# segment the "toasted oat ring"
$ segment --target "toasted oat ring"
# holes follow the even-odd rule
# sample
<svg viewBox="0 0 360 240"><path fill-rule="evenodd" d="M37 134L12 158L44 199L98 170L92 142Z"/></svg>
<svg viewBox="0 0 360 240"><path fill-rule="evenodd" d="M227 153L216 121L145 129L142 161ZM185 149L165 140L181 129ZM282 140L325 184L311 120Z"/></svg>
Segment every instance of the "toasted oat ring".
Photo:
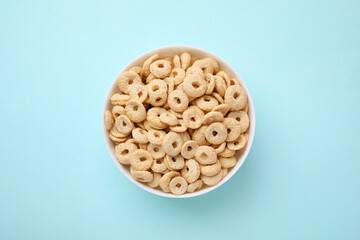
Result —
<svg viewBox="0 0 360 240"><path fill-rule="evenodd" d="M166 77L170 74L171 70L171 64L169 61L163 60L155 60L150 66L150 71L155 77L160 78L164 78Z"/></svg>
<svg viewBox="0 0 360 240"><path fill-rule="evenodd" d="M113 116L111 112L110 114L110 111L107 110L105 113L105 128L108 130L110 130L112 127L114 123L114 121L115 121Z"/></svg>
<svg viewBox="0 0 360 240"><path fill-rule="evenodd" d="M174 86L174 81L173 79L168 77L169 78L165 78L164 80L168 86L168 91L167 95L168 94L173 91L174 91L175 85Z"/></svg>
<svg viewBox="0 0 360 240"><path fill-rule="evenodd" d="M115 105L112 110L112 114L115 120L119 115L125 115L125 108L123 106Z"/></svg>
<svg viewBox="0 0 360 240"><path fill-rule="evenodd" d="M207 95L205 95L201 97L196 99L196 105L201 109L205 111L210 111L219 104L215 97Z"/></svg>
<svg viewBox="0 0 360 240"><path fill-rule="evenodd" d="M173 110L170 108L170 112L175 115L178 119L182 119L182 112L177 112Z"/></svg>
<svg viewBox="0 0 360 240"><path fill-rule="evenodd" d="M148 84L148 93L149 97L148 99L150 104L154 106L161 106L165 104L167 99L167 83L163 80L159 79L155 79Z"/></svg>
<svg viewBox="0 0 360 240"><path fill-rule="evenodd" d="M216 75L222 77L224 79L227 86L228 88L230 85L230 77L227 73L223 71L219 71Z"/></svg>
<svg viewBox="0 0 360 240"><path fill-rule="evenodd" d="M144 128L147 132L148 131L152 129L155 129L151 126L150 125L148 121L149 120L145 120L142 122L144 126Z"/></svg>
<svg viewBox="0 0 360 240"><path fill-rule="evenodd" d="M197 57L192 56L191 58L190 65L191 67L195 61L196 61L200 59Z"/></svg>
<svg viewBox="0 0 360 240"><path fill-rule="evenodd" d="M201 77L203 80L205 77L205 75L201 68L193 66L191 67L190 67L186 70L186 74L184 75L188 76L193 75L197 75Z"/></svg>
<svg viewBox="0 0 360 240"><path fill-rule="evenodd" d="M160 158L162 159L154 159L153 164L151 168L152 171L154 172L161 173L165 171L166 169L167 171L167 167L164 161L164 158Z"/></svg>
<svg viewBox="0 0 360 240"><path fill-rule="evenodd" d="M150 129L152 130L149 130L147 135L148 137L149 142L156 145L161 145L163 140L163 137L167 134L164 131L160 130Z"/></svg>
<svg viewBox="0 0 360 240"><path fill-rule="evenodd" d="M130 93L131 99L136 100L142 103L146 100L148 96L148 92L146 87L143 85L135 85L130 88Z"/></svg>
<svg viewBox="0 0 360 240"><path fill-rule="evenodd" d="M235 112L231 112L228 114L228 118L231 118L236 120L240 125L240 127L241 133L245 132L248 129L249 125L249 119L248 114L244 111L233 111Z"/></svg>
<svg viewBox="0 0 360 240"><path fill-rule="evenodd" d="M200 190L203 184L203 181L200 179L196 181L195 182L188 185L187 192L191 193L199 190L199 188Z"/></svg>
<svg viewBox="0 0 360 240"><path fill-rule="evenodd" d="M207 88L205 93L207 94L211 94L213 91L215 87L215 79L213 75L209 73L206 73L205 78L207 82Z"/></svg>
<svg viewBox="0 0 360 240"><path fill-rule="evenodd" d="M153 180L153 174L151 172L147 171L138 171L136 170L132 167L130 167L130 173L133 178L138 181L141 182L145 183L150 182Z"/></svg>
<svg viewBox="0 0 360 240"><path fill-rule="evenodd" d="M180 57L181 63L181 68L185 70L189 67L190 67L191 59L191 55L189 53L185 52L183 53L182 53Z"/></svg>
<svg viewBox="0 0 360 240"><path fill-rule="evenodd" d="M207 124L208 125L214 122L222 122L224 119L224 117L222 113L218 112L209 112L204 116L203 123L203 124Z"/></svg>
<svg viewBox="0 0 360 240"><path fill-rule="evenodd" d="M137 149L131 153L129 160L131 165L135 170L140 171L148 170L152 165L153 163L153 158L151 154L147 151L142 149Z"/></svg>
<svg viewBox="0 0 360 240"><path fill-rule="evenodd" d="M168 102L169 106L173 111L178 112L182 112L188 107L189 101L188 97L183 91L179 90L175 90L171 92L168 97Z"/></svg>
<svg viewBox="0 0 360 240"><path fill-rule="evenodd" d="M183 140L181 136L178 133L170 131L169 133L168 133L164 136L162 146L164 150L167 154L171 156L175 156L179 154L181 152L181 148L183 144Z"/></svg>
<svg viewBox="0 0 360 240"><path fill-rule="evenodd" d="M170 182L169 187L171 192L176 195L180 195L185 193L188 187L188 183L186 181L183 177L177 176L179 177L174 177Z"/></svg>
<svg viewBox="0 0 360 240"><path fill-rule="evenodd" d="M210 124L205 133L206 140L210 143L213 144L219 144L223 143L226 140L227 136L227 130L224 125L224 124L217 122Z"/></svg>
<svg viewBox="0 0 360 240"><path fill-rule="evenodd" d="M208 145L211 144L207 141L205 136L206 130L208 127L208 125L204 125L202 126L194 132L192 136L195 141L200 145Z"/></svg>
<svg viewBox="0 0 360 240"><path fill-rule="evenodd" d="M230 109L230 106L227 104L221 104L217 106L212 109L212 111L216 111L220 112L225 116Z"/></svg>
<svg viewBox="0 0 360 240"><path fill-rule="evenodd" d="M215 97L221 105L222 104L224 103L224 100L220 94L216 92L212 92L211 95Z"/></svg>
<svg viewBox="0 0 360 240"><path fill-rule="evenodd" d="M170 126L170 129L171 131L179 133L179 134L186 131L187 129L187 125L186 125L184 120L183 119L179 119L179 123L176 125Z"/></svg>
<svg viewBox="0 0 360 240"><path fill-rule="evenodd" d="M227 87L225 81L222 77L218 76L213 77L215 78L215 90L223 97L224 97L226 90Z"/></svg>
<svg viewBox="0 0 360 240"><path fill-rule="evenodd" d="M209 63L211 62L205 59L200 59L202 60L198 60L194 62L192 66L197 67L199 67L205 74L208 73L213 74L213 67L211 63Z"/></svg>
<svg viewBox="0 0 360 240"><path fill-rule="evenodd" d="M121 138L119 137L114 136L111 132L109 135L109 137L113 142L117 144L125 142L128 138L128 137Z"/></svg>
<svg viewBox="0 0 360 240"><path fill-rule="evenodd" d="M225 177L228 173L228 169L226 168L221 170L222 172L222 179L226 178Z"/></svg>
<svg viewBox="0 0 360 240"><path fill-rule="evenodd" d="M167 127L167 124L164 123L160 121L160 115L167 111L163 108L157 107L153 107L148 110L146 119L149 124L152 128L159 129L163 129ZM147 130L149 130L148 128ZM145 125L145 122L144 123Z"/></svg>
<svg viewBox="0 0 360 240"><path fill-rule="evenodd" d="M161 189L165 192L170 192L169 184L171 180L175 177L179 176L180 174L179 172L171 171L167 173L166 173L160 178L159 185Z"/></svg>
<svg viewBox="0 0 360 240"><path fill-rule="evenodd" d="M241 128L240 123L235 120L236 119L230 118L225 118L223 122L224 125L227 130L227 136L226 141L229 142L234 141L240 136L241 132Z"/></svg>
<svg viewBox="0 0 360 240"><path fill-rule="evenodd" d="M149 103L154 106L159 107L165 105L167 102L167 93L155 93L157 94L153 94L149 96Z"/></svg>
<svg viewBox="0 0 360 240"><path fill-rule="evenodd" d="M128 71L132 71L136 73L141 77L141 70L142 68L138 66L133 66L135 67L131 67Z"/></svg>
<svg viewBox="0 0 360 240"><path fill-rule="evenodd" d="M241 110L243 111L247 113L248 113L249 108L249 104L247 102L246 106Z"/></svg>
<svg viewBox="0 0 360 240"><path fill-rule="evenodd" d="M173 114L167 111L167 112L162 113L160 116L160 121L171 126L177 125L179 122L178 118Z"/></svg>
<svg viewBox="0 0 360 240"><path fill-rule="evenodd" d="M135 72L131 71L125 71L119 76L117 80L119 89L124 93L129 94L130 90L131 87L142 83L140 76Z"/></svg>
<svg viewBox="0 0 360 240"><path fill-rule="evenodd" d="M214 74L218 73L219 69L219 66L216 60L210 57L207 57L203 59L206 60L211 63L211 64L213 68L213 72Z"/></svg>
<svg viewBox="0 0 360 240"><path fill-rule="evenodd" d="M144 144L149 142L148 139L147 135L147 131L143 129L139 128L136 128L132 130L132 136L134 140L138 143Z"/></svg>
<svg viewBox="0 0 360 240"><path fill-rule="evenodd" d="M146 144L139 143L138 146L139 144L139 149L147 150L147 147L148 143L144 143Z"/></svg>
<svg viewBox="0 0 360 240"><path fill-rule="evenodd" d="M195 158L199 163L204 165L213 164L217 161L217 156L215 151L212 147L206 146L199 146L196 151L195 156Z"/></svg>
<svg viewBox="0 0 360 240"><path fill-rule="evenodd" d="M111 104L114 105L119 105L123 106L126 105L127 101L129 101L131 97L128 95L121 94L115 93L117 94L112 95L111 99L109 100L111 100Z"/></svg>
<svg viewBox="0 0 360 240"><path fill-rule="evenodd" d="M110 134L117 138L124 138L128 137L130 133L123 133L119 132L116 126L116 124L114 124L110 131Z"/></svg>
<svg viewBox="0 0 360 240"><path fill-rule="evenodd" d="M221 164L222 169L223 168L231 168L235 166L237 162L236 157L234 156L226 158L224 157L219 157L219 160Z"/></svg>
<svg viewBox="0 0 360 240"><path fill-rule="evenodd" d="M134 127L134 126L131 120L125 115L121 115L115 119L115 125L117 129L120 133L127 134L129 134L132 130Z"/></svg>
<svg viewBox="0 0 360 240"><path fill-rule="evenodd" d="M183 112L183 119L185 123L188 128L196 129L200 127L202 124L204 116L204 112L199 108L196 106L191 106Z"/></svg>
<svg viewBox="0 0 360 240"><path fill-rule="evenodd" d="M222 179L222 171L219 171L216 175L212 176L208 177L210 176L201 175L201 179L205 184L209 186L213 186L219 183Z"/></svg>
<svg viewBox="0 0 360 240"><path fill-rule="evenodd" d="M120 144L115 146L115 154L118 161L122 164L129 165L130 163L129 159L131 155L131 153L137 149L139 148L134 144L132 143L122 143Z"/></svg>
<svg viewBox="0 0 360 240"><path fill-rule="evenodd" d="M184 88L183 85L185 84L182 83L177 86L175 86L174 90L179 90L184 92Z"/></svg>
<svg viewBox="0 0 360 240"><path fill-rule="evenodd" d="M224 151L226 146L226 142L223 142L223 143L219 145L211 146L212 147L213 147L216 153L217 154L218 154Z"/></svg>
<svg viewBox="0 0 360 240"><path fill-rule="evenodd" d="M220 157L230 157L234 156L236 152L234 150L230 150L227 146L222 152L218 154Z"/></svg>
<svg viewBox="0 0 360 240"><path fill-rule="evenodd" d="M235 79L230 79L230 86L235 85L240 85L239 81L238 81Z"/></svg>
<svg viewBox="0 0 360 240"><path fill-rule="evenodd" d="M151 73L147 76L146 81L147 84L156 79L158 79L154 76L156 75L154 75Z"/></svg>
<svg viewBox="0 0 360 240"><path fill-rule="evenodd" d="M200 167L199 163L194 160L195 159L185 160L185 165L183 169L181 171L181 175L185 178L188 183L192 183L196 181L199 178L200 174Z"/></svg>
<svg viewBox="0 0 360 240"><path fill-rule="evenodd" d="M239 137L239 138L232 142L228 142L227 145L227 146L230 150L234 150L234 151L242 149L246 144L246 139L244 135L242 133Z"/></svg>
<svg viewBox="0 0 360 240"><path fill-rule="evenodd" d="M177 55L176 55L170 60L172 60L174 68L180 68L181 66L180 57Z"/></svg>
<svg viewBox="0 0 360 240"><path fill-rule="evenodd" d="M245 107L247 103L247 94L245 90L239 85L233 85L227 88L224 99L225 103L229 104L231 112L232 111L234 111L239 110Z"/></svg>
<svg viewBox="0 0 360 240"><path fill-rule="evenodd" d="M178 134L182 137L184 144L185 142L190 140L190 136L188 132L186 131L185 132L181 132Z"/></svg>
<svg viewBox="0 0 360 240"><path fill-rule="evenodd" d="M219 172L220 170L221 172L221 164L219 160L217 160L214 164L208 165L201 165L200 167L200 171L202 175L209 176L213 176Z"/></svg>
<svg viewBox="0 0 360 240"><path fill-rule="evenodd" d="M186 76L183 82L184 86L184 90L187 95L194 98L202 96L205 92L207 88L207 84L205 80L198 75L189 75L187 76Z"/></svg>
<svg viewBox="0 0 360 240"><path fill-rule="evenodd" d="M185 70L181 68L175 68L173 69L172 69L170 74L170 78L172 78L174 82L174 85L178 85L183 82L183 81L185 77Z"/></svg>
<svg viewBox="0 0 360 240"><path fill-rule="evenodd" d="M185 141L181 149L181 154L184 158L189 159L193 158L195 155L196 151L199 146L198 143L192 140Z"/></svg>
<svg viewBox="0 0 360 240"><path fill-rule="evenodd" d="M182 155L178 154L179 155L173 156L166 155L164 159L164 161L168 169L173 170L179 170L183 168L185 163L184 158Z"/></svg>
<svg viewBox="0 0 360 240"><path fill-rule="evenodd" d="M150 72L150 67L153 62L159 59L160 59L160 55L159 54L155 54L153 55L146 60L143 65L141 73L142 76L145 77L150 76L148 75L152 72Z"/></svg>
<svg viewBox="0 0 360 240"><path fill-rule="evenodd" d="M161 145L153 144L154 143L149 143L147 146L147 151L151 154L154 159L160 159L164 157L165 155L165 151L163 150Z"/></svg>
<svg viewBox="0 0 360 240"><path fill-rule="evenodd" d="M129 117L131 121L136 122L141 122L146 119L146 110L142 103L138 101L134 100L129 100L131 101L128 101L125 107L125 112L128 117Z"/></svg>
<svg viewBox="0 0 360 240"><path fill-rule="evenodd" d="M148 186L152 188L155 188L159 186L159 182L161 177L162 177L162 174L160 173L153 173L153 180L147 183Z"/></svg>

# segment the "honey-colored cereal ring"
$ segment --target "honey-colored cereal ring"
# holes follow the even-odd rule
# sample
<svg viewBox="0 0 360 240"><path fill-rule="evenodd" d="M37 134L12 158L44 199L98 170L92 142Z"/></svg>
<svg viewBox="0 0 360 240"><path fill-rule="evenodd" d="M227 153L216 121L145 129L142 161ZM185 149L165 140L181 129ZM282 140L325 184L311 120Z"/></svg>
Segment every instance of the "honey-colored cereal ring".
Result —
<svg viewBox="0 0 360 240"><path fill-rule="evenodd" d="M191 55L189 53L185 52L183 53L182 53L180 57L181 63L181 68L185 70L189 67L190 67L191 59Z"/></svg>
<svg viewBox="0 0 360 240"><path fill-rule="evenodd" d="M115 119L115 125L117 129L120 133L127 134L129 134L132 130L134 127L134 126L131 120L125 115L121 115Z"/></svg>
<svg viewBox="0 0 360 240"><path fill-rule="evenodd" d="M132 143L122 143L120 144L115 146L115 155L117 159L121 164L128 165L130 164L129 158L130 158L131 153L137 149L139 148L134 144Z"/></svg>
<svg viewBox="0 0 360 240"><path fill-rule="evenodd" d="M182 112L178 112L174 111L171 109L170 108L170 112L175 115L178 119L182 119Z"/></svg>
<svg viewBox="0 0 360 240"><path fill-rule="evenodd" d="M142 128L140 129L146 130L145 126L144 125L144 121L142 122L135 123L135 127Z"/></svg>
<svg viewBox="0 0 360 240"><path fill-rule="evenodd" d="M208 60L204 59L200 59L202 60L198 60L194 62L192 66L195 67L199 67L204 73L208 73L213 74L213 67L211 63Z"/></svg>
<svg viewBox="0 0 360 240"><path fill-rule="evenodd" d="M146 110L142 103L138 101L134 100L129 100L131 101L128 101L125 107L125 112L126 114L132 122L141 122L145 120L146 118Z"/></svg>
<svg viewBox="0 0 360 240"><path fill-rule="evenodd" d="M223 169L221 170L222 172L222 178L223 180L228 173L228 169Z"/></svg>
<svg viewBox="0 0 360 240"><path fill-rule="evenodd" d="M174 132L181 133L186 131L187 129L187 125L186 125L184 120L183 119L179 119L179 123L176 125L170 126L170 130Z"/></svg>
<svg viewBox="0 0 360 240"><path fill-rule="evenodd" d="M239 81L238 81L235 79L230 79L230 86L235 85L240 85Z"/></svg>
<svg viewBox="0 0 360 240"><path fill-rule="evenodd" d="M200 127L202 124L204 116L204 112L199 108L196 106L191 106L183 112L183 119L185 123L188 128L196 129Z"/></svg>
<svg viewBox="0 0 360 240"><path fill-rule="evenodd" d="M161 189L165 192L170 192L169 184L172 179L172 178L176 177L180 175L180 173L175 171L171 171L167 173L166 173L160 178L159 185Z"/></svg>
<svg viewBox="0 0 360 240"><path fill-rule="evenodd" d="M236 120L239 124L239 126L241 133L245 132L248 129L250 121L249 120L248 114L244 111L233 111L235 112L231 112L228 114L228 118L231 118Z"/></svg>
<svg viewBox="0 0 360 240"><path fill-rule="evenodd" d="M201 165L200 167L200 171L202 175L208 176L212 176L216 175L220 170L221 172L221 165L220 161L216 161L214 164L208 165Z"/></svg>
<svg viewBox="0 0 360 240"><path fill-rule="evenodd" d="M135 144L136 146L137 142L132 138L130 138L125 142L128 143Z"/></svg>
<svg viewBox="0 0 360 240"><path fill-rule="evenodd" d="M216 175L212 176L208 177L210 176L201 175L201 179L205 184L209 186L213 186L219 183L222 179L222 171L219 171Z"/></svg>
<svg viewBox="0 0 360 240"><path fill-rule="evenodd" d="M182 112L188 107L189 101L188 97L183 91L179 90L175 90L171 92L168 97L168 102L169 106L173 111L178 112Z"/></svg>
<svg viewBox="0 0 360 240"><path fill-rule="evenodd" d="M185 160L185 165L183 169L181 171L181 175L185 178L188 183L192 183L196 181L199 178L200 174L200 167L199 163L194 160L195 159Z"/></svg>
<svg viewBox="0 0 360 240"><path fill-rule="evenodd" d="M223 122L224 125L227 130L227 136L226 141L229 142L234 141L240 136L241 132L241 127L240 123L235 120L236 119L230 118L225 118Z"/></svg>
<svg viewBox="0 0 360 240"><path fill-rule="evenodd" d="M160 173L153 173L153 180L147 183L147 187L148 186L152 188L155 188L159 186L159 182L161 177L162 177L162 174Z"/></svg>
<svg viewBox="0 0 360 240"><path fill-rule="evenodd" d="M124 138L128 137L130 133L122 133L118 131L115 124L114 124L110 131L110 134L117 138Z"/></svg>
<svg viewBox="0 0 360 240"><path fill-rule="evenodd" d="M137 149L131 153L129 160L131 165L135 170L139 171L143 171L147 170L152 166L153 162L153 158L151 154L147 151L142 149Z"/></svg>
<svg viewBox="0 0 360 240"><path fill-rule="evenodd" d="M168 94L173 91L174 91L174 89L175 87L173 78L167 77L169 78L165 78L164 80L168 86L168 91L167 95Z"/></svg>
<svg viewBox="0 0 360 240"><path fill-rule="evenodd" d="M166 165L168 169L173 170L179 170L183 168L185 163L184 159L182 155L178 154L179 155L173 156L166 155L164 159L165 165Z"/></svg>
<svg viewBox="0 0 360 240"><path fill-rule="evenodd" d="M167 124L164 123L160 121L160 115L167 111L163 108L157 107L153 107L148 110L146 119L149 124L152 128L159 129L163 129L167 127ZM145 122L144 123L145 125Z"/></svg>
<svg viewBox="0 0 360 240"><path fill-rule="evenodd" d="M205 115L203 120L203 124L207 124L206 125L210 124L214 122L222 122L224 119L224 117L222 113L214 111L215 112L210 112Z"/></svg>
<svg viewBox="0 0 360 240"><path fill-rule="evenodd" d="M216 111L220 112L225 116L230 109L230 106L227 104L221 104L217 106L212 109L212 111Z"/></svg>
<svg viewBox="0 0 360 240"><path fill-rule="evenodd" d="M220 94L216 92L214 92L210 94L215 97L221 105L222 104L224 103L224 100Z"/></svg>
<svg viewBox="0 0 360 240"><path fill-rule="evenodd" d="M186 131L185 132L181 132L178 134L182 137L184 144L185 142L190 140L190 136L188 132Z"/></svg>
<svg viewBox="0 0 360 240"><path fill-rule="evenodd" d="M180 195L185 193L188 187L188 183L186 181L183 177L177 176L179 177L174 177L170 182L169 187L171 192L176 195Z"/></svg>
<svg viewBox="0 0 360 240"><path fill-rule="evenodd" d="M147 76L146 81L147 84L156 79L158 79L154 76L156 75L154 75L151 73Z"/></svg>
<svg viewBox="0 0 360 240"><path fill-rule="evenodd" d="M198 75L187 75L183 81L184 91L188 96L196 98L202 96L205 92L207 88L207 84L205 80Z"/></svg>
<svg viewBox="0 0 360 240"><path fill-rule="evenodd" d="M130 173L133 178L138 181L141 182L145 183L150 182L153 180L153 174L151 172L147 171L138 171L136 170L132 167L130 167Z"/></svg>
<svg viewBox="0 0 360 240"><path fill-rule="evenodd" d="M154 159L153 164L151 168L151 169L153 172L162 173L167 170L167 167L164 161L164 158L160 159Z"/></svg>
<svg viewBox="0 0 360 240"><path fill-rule="evenodd" d="M217 160L217 156L215 150L212 148L208 146L199 146L196 151L195 155L195 159L200 163L204 165L214 164Z"/></svg>
<svg viewBox="0 0 360 240"><path fill-rule="evenodd" d="M214 149L216 153L217 154L218 154L224 151L226 146L226 142L221 143L223 144L212 146Z"/></svg>
<svg viewBox="0 0 360 240"><path fill-rule="evenodd" d="M217 122L210 124L205 133L206 140L210 143L213 144L219 144L223 143L226 140L227 136L227 130L224 125L224 124Z"/></svg>
<svg viewBox="0 0 360 240"><path fill-rule="evenodd" d="M188 185L187 192L191 193L199 190L203 186L203 182L201 179L196 181L195 182Z"/></svg>
<svg viewBox="0 0 360 240"><path fill-rule="evenodd" d="M221 164L222 169L223 168L231 168L235 166L237 162L236 157L234 156L226 158L222 157L219 157L219 160Z"/></svg>
<svg viewBox="0 0 360 240"><path fill-rule="evenodd" d="M110 139L117 144L125 142L128 138L128 137L121 138L117 137L110 133L109 136Z"/></svg>
<svg viewBox="0 0 360 240"><path fill-rule="evenodd" d="M200 145L208 145L211 144L207 141L205 136L206 130L208 127L208 125L204 125L202 126L194 132L192 136L195 141Z"/></svg>
<svg viewBox="0 0 360 240"><path fill-rule="evenodd" d="M247 102L246 106L241 110L243 111L247 113L248 113L249 108L249 104Z"/></svg>
<svg viewBox="0 0 360 240"><path fill-rule="evenodd" d="M139 144L139 149L147 150L147 145L149 144L145 143L146 144L139 143L138 146Z"/></svg>
<svg viewBox="0 0 360 240"><path fill-rule="evenodd" d="M230 85L230 77L227 73L223 71L219 71L216 75L222 77L224 79L227 86L228 88Z"/></svg>
<svg viewBox="0 0 360 240"><path fill-rule="evenodd" d="M171 56L166 56L162 58L164 60L170 62L170 63L173 69L174 65L173 60L173 57Z"/></svg>
<svg viewBox="0 0 360 240"><path fill-rule="evenodd" d="M170 62L165 60L155 60L150 66L150 71L155 77L160 78L164 78L168 76L169 76L172 67Z"/></svg>
<svg viewBox="0 0 360 240"><path fill-rule="evenodd" d="M131 67L128 71L132 71L136 73L141 77L141 70L142 68L138 66L133 66L135 67Z"/></svg>
<svg viewBox="0 0 360 240"><path fill-rule="evenodd" d="M175 55L172 60L174 68L180 68L181 66L180 57L177 55Z"/></svg>
<svg viewBox="0 0 360 240"><path fill-rule="evenodd" d="M177 117L173 114L167 111L167 112L162 113L160 116L160 121L171 126L173 126L179 123L179 121Z"/></svg>
<svg viewBox="0 0 360 240"><path fill-rule="evenodd" d="M200 59L197 57L192 56L191 58L190 65L191 67L195 61L196 61Z"/></svg>
<svg viewBox="0 0 360 240"><path fill-rule="evenodd" d="M196 151L199 146L198 143L192 140L185 141L181 149L181 154L184 158L189 159L193 158L195 155Z"/></svg>
<svg viewBox="0 0 360 240"><path fill-rule="evenodd" d="M131 99L136 100L142 103L144 103L148 96L148 92L146 87L143 85L136 85L130 88L130 93Z"/></svg>
<svg viewBox="0 0 360 240"><path fill-rule="evenodd" d="M149 103L153 105L154 106L159 106L159 104L164 105L166 101L167 97L167 84L164 80L158 79L156 79L152 81L146 86L148 87Z"/></svg>
<svg viewBox="0 0 360 240"><path fill-rule="evenodd" d="M160 55L159 54L155 54L153 55L145 61L142 68L141 75L145 77L149 76L150 72L150 67L153 62L159 59L160 59Z"/></svg>
<svg viewBox="0 0 360 240"><path fill-rule="evenodd" d="M178 85L183 82L183 81L185 77L185 70L181 68L175 68L173 69L172 69L170 74L170 78L172 78L174 82L174 85Z"/></svg>
<svg viewBox="0 0 360 240"><path fill-rule="evenodd" d="M163 150L161 145L157 145L152 143L149 143L147 146L147 151L151 154L154 159L160 159L164 157L165 155L165 151Z"/></svg>
<svg viewBox="0 0 360 240"><path fill-rule="evenodd" d="M205 111L210 111L219 104L215 97L207 95L205 95L201 97L196 99L195 101L197 106L201 109Z"/></svg>
<svg viewBox="0 0 360 240"><path fill-rule="evenodd" d="M192 66L193 67L189 67L186 71L186 76L194 75L198 75L199 76L203 79L205 78L205 75L201 68Z"/></svg>
<svg viewBox="0 0 360 240"><path fill-rule="evenodd" d="M162 93L158 92L158 93L150 95L149 98L149 103L154 106L159 107L165 105L167 102L167 93Z"/></svg>
<svg viewBox="0 0 360 240"><path fill-rule="evenodd" d="M123 106L115 105L112 110L112 114L115 120L119 115L125 115L125 108Z"/></svg>
<svg viewBox="0 0 360 240"><path fill-rule="evenodd" d="M233 85L227 88L224 99L225 103L229 104L231 112L232 111L234 111L239 110L245 107L247 103L247 94L246 92L241 86L237 85Z"/></svg>
<svg viewBox="0 0 360 240"><path fill-rule="evenodd" d="M164 150L167 154L171 156L175 156L179 154L181 152L181 148L183 144L183 140L181 136L178 133L171 131L164 136L162 146Z"/></svg>
<svg viewBox="0 0 360 240"><path fill-rule="evenodd" d="M205 94L211 94L213 91L215 87L215 79L213 75L209 73L206 73L205 78L207 82L207 88Z"/></svg>
<svg viewBox="0 0 360 240"><path fill-rule="evenodd" d="M222 77L218 76L216 76L214 77L215 81L215 90L223 97L224 97L226 90L227 87L225 81Z"/></svg>
<svg viewBox="0 0 360 240"><path fill-rule="evenodd" d="M139 128L136 128L132 130L132 136L134 140L138 143L140 143L144 144L149 142L148 139L147 135L147 131L143 129Z"/></svg>
<svg viewBox="0 0 360 240"><path fill-rule="evenodd" d="M140 76L135 72L131 71L125 71L119 76L117 80L119 89L124 93L129 94L130 90L131 87L142 83Z"/></svg>
<svg viewBox="0 0 360 240"><path fill-rule="evenodd" d="M160 130L151 129L153 130L149 130L147 135L148 137L149 142L156 145L161 145L163 140L163 137L167 134L164 131Z"/></svg>
<svg viewBox="0 0 360 240"><path fill-rule="evenodd" d="M214 59L210 57L207 57L203 59L206 60L211 63L211 64L213 68L213 72L214 74L218 73L219 69L219 67L218 62Z"/></svg>
<svg viewBox="0 0 360 240"><path fill-rule="evenodd" d="M116 94L113 95L110 100L111 100L111 104L114 105L119 105L123 106L126 105L127 101L131 100L129 95L125 95L116 93Z"/></svg>
<svg viewBox="0 0 360 240"><path fill-rule="evenodd" d="M246 143L246 139L244 135L242 133L239 137L239 138L232 142L227 143L227 147L231 150L235 150L234 151L242 149L244 146L245 148Z"/></svg>
<svg viewBox="0 0 360 240"><path fill-rule="evenodd" d="M227 146L222 152L218 154L220 157L230 157L234 156L236 152L234 150L230 150Z"/></svg>
<svg viewBox="0 0 360 240"><path fill-rule="evenodd" d="M107 110L105 113L105 127L108 131L109 130L111 129L113 125L115 120L114 119L113 115L110 113L111 112Z"/></svg>
<svg viewBox="0 0 360 240"><path fill-rule="evenodd" d="M155 128L152 128L147 120L144 120L143 123L145 130L149 131L150 130Z"/></svg>

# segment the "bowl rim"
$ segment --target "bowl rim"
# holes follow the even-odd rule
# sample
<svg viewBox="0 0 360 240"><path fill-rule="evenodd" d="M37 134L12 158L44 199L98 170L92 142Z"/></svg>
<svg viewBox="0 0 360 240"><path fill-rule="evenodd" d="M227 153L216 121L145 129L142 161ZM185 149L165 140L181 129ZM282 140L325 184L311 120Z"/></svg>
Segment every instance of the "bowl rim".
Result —
<svg viewBox="0 0 360 240"><path fill-rule="evenodd" d="M123 68L115 78L109 88L106 95L103 107L102 116L101 114L102 130L104 139L107 150L116 166L125 176L130 181L142 189L150 193L160 196L170 198L189 198L202 195L212 191L219 187L229 180L239 169L245 161L249 153L252 146L255 134L255 128L256 124L254 104L249 90L246 84L241 77L230 64L215 54L201 48L197 47L182 45L169 45L150 50L136 57ZM166 193L160 190L151 188L144 184L139 182L132 178L129 171L122 165L118 161L114 153L112 143L108 135L108 131L105 126L104 117L105 113L108 109L108 105L112 94L113 94L112 90L117 87L117 79L120 74L134 65L137 60L145 57L149 57L154 54L166 50L170 50L172 49L182 49L181 52L187 51L190 52L200 52L204 55L214 58L222 65L224 65L234 73L233 78L237 79L248 94L249 114L250 121L248 142L244 151L241 156L237 156L237 163L219 183L213 186L210 186L192 193L186 193L182 195L175 195L171 193Z"/></svg>

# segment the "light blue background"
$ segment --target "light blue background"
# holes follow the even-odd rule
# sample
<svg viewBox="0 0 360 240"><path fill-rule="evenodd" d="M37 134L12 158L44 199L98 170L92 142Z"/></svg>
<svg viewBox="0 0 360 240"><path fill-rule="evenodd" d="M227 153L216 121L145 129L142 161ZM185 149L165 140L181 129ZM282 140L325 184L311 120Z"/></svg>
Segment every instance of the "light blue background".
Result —
<svg viewBox="0 0 360 240"><path fill-rule="evenodd" d="M68 1L2 1L0 7L0 69L1 73L0 92L0 239L165 239L231 239L360 239L360 233L360 18L358 1L154 1L145 2L95 1ZM115 166L105 148L101 130L101 113L105 96L110 85L117 74L127 63L144 52L157 47L176 44L191 45L206 49L220 56L231 64L245 80L253 96L257 117L256 135L250 155L236 175L219 189L200 197L189 199L167 199L149 194L128 181Z"/></svg>

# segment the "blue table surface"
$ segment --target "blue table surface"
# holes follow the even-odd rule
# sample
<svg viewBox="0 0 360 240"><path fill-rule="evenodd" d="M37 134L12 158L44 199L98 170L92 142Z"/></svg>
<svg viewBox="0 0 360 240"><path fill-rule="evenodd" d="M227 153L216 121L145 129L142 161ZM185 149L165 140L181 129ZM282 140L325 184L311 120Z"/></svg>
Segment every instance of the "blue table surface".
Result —
<svg viewBox="0 0 360 240"><path fill-rule="evenodd" d="M15 0L0 3L0 111L0 239L249 239L360 239L360 24L360 1L171 1L29 1ZM105 148L101 127L103 102L108 89L119 71L129 62L144 52L158 47L177 44L197 46L219 55L233 66L245 80L254 100L257 122L254 144L246 161L234 177L218 189L205 195L190 199L168 199L149 194L128 181L115 166Z"/></svg>

